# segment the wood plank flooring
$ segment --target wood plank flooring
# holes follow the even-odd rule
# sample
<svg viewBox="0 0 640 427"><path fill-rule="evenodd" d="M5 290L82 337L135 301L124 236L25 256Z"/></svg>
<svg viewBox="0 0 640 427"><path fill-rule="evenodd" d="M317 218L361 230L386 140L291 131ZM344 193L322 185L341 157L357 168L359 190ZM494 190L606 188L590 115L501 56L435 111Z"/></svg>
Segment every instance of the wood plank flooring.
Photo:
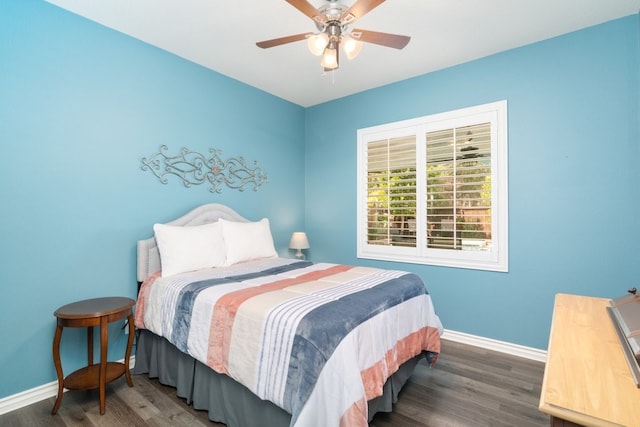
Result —
<svg viewBox="0 0 640 427"><path fill-rule="evenodd" d="M456 427L460 426L525 427L550 426L549 418L537 410L545 364L462 344L443 340L441 354L437 363L432 369L421 362L401 393L392 413L375 415L370 427L408 426ZM129 389L123 377L108 385L106 415L100 416L97 391L71 391L64 394L58 415L49 414L56 398L51 398L0 416L0 426L22 427L45 426L197 426L220 427L224 425L209 421L206 412L195 410L175 395L175 389L160 384L143 375L133 377L135 387Z"/></svg>

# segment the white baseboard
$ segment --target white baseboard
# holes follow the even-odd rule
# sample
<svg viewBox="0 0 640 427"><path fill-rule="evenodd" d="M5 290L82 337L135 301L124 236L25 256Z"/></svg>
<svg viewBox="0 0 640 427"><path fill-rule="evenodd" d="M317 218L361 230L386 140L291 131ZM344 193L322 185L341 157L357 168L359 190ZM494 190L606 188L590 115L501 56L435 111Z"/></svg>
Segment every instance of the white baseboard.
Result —
<svg viewBox="0 0 640 427"><path fill-rule="evenodd" d="M487 349L541 362L546 362L547 356L547 351L502 341L492 339L449 330L445 329L442 338L452 341Z"/></svg>
<svg viewBox="0 0 640 427"><path fill-rule="evenodd" d="M444 339L512 355L542 362L546 362L547 352L542 350L510 343L449 330L445 330L442 337ZM51 397L56 396L58 385L57 381L52 382L0 399L0 415L13 411ZM130 358L130 367L133 368L135 364L135 355Z"/></svg>
<svg viewBox="0 0 640 427"><path fill-rule="evenodd" d="M4 398L0 399L0 415L10 412L57 395L58 383L56 381L33 388Z"/></svg>
<svg viewBox="0 0 640 427"><path fill-rule="evenodd" d="M52 397L56 397L58 390L58 381L54 381L1 399L0 400L0 416L7 413ZM130 357L130 370L135 366L135 356ZM120 359L119 362L123 363L125 359ZM68 391L64 388L64 392Z"/></svg>

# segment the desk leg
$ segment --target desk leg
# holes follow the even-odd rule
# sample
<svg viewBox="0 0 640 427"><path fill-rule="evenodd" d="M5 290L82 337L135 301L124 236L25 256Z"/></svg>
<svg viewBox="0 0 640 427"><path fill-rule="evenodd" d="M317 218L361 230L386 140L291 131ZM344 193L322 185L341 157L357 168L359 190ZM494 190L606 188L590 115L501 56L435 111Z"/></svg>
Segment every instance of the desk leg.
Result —
<svg viewBox="0 0 640 427"><path fill-rule="evenodd" d="M52 410L52 415L56 414L59 408L63 394L63 390L64 380L60 356L60 344L63 327L58 323L57 325L53 343L53 356L58 382L58 391L56 400L54 406Z"/></svg>
<svg viewBox="0 0 640 427"><path fill-rule="evenodd" d="M100 317L100 351L99 384L100 415L104 415L105 411L106 380L107 357L108 341L108 327L107 316Z"/></svg>
<svg viewBox="0 0 640 427"><path fill-rule="evenodd" d="M550 426L553 427L584 427L579 424L574 423L563 419L552 416L550 416Z"/></svg>
<svg viewBox="0 0 640 427"><path fill-rule="evenodd" d="M130 364L129 364L135 330L134 325L134 320L133 315L130 311L128 318L128 327L129 333L124 363L125 365L125 375L127 383L129 387L133 387L133 383L131 378L130 369Z"/></svg>

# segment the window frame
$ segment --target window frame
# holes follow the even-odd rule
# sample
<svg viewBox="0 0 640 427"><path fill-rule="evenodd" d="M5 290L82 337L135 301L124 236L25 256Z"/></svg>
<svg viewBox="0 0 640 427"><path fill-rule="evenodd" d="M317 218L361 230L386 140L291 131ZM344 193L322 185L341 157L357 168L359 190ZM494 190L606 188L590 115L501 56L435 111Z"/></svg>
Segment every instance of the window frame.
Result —
<svg viewBox="0 0 640 427"><path fill-rule="evenodd" d="M368 259L504 272L508 272L508 143L507 100L495 102L356 130L357 132L357 258ZM475 251L428 248L426 243L427 231L426 215L427 211L426 170L426 134L433 131L483 122L491 121L491 153L492 245L489 251ZM417 172L416 191L416 247L408 247L385 245L372 245L367 242L368 211L367 202L367 159L367 144L384 139L407 137L415 135L416 145Z"/></svg>

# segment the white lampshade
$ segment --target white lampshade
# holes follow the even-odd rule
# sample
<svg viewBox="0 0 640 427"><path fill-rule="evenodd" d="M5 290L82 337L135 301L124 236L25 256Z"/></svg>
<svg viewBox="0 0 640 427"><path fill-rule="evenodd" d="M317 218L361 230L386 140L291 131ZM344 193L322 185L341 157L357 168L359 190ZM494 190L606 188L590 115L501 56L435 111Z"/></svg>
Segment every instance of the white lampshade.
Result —
<svg viewBox="0 0 640 427"><path fill-rule="evenodd" d="M294 232L291 237L289 245L289 249L297 249L296 257L301 258L303 255L301 251L303 249L308 249L310 246L305 232Z"/></svg>
<svg viewBox="0 0 640 427"><path fill-rule="evenodd" d="M345 53L348 59L350 60L356 57L360 52L362 48L362 42L353 38L348 35L344 35L342 39L342 46Z"/></svg>
<svg viewBox="0 0 640 427"><path fill-rule="evenodd" d="M330 42L328 46L325 49L322 57L321 66L326 70L333 70L338 68L338 52L337 47L335 42Z"/></svg>
<svg viewBox="0 0 640 427"><path fill-rule="evenodd" d="M326 33L322 32L322 33L312 35L312 36L308 37L307 41L308 47L310 51L313 55L318 56L322 55L329 41L329 37Z"/></svg>

